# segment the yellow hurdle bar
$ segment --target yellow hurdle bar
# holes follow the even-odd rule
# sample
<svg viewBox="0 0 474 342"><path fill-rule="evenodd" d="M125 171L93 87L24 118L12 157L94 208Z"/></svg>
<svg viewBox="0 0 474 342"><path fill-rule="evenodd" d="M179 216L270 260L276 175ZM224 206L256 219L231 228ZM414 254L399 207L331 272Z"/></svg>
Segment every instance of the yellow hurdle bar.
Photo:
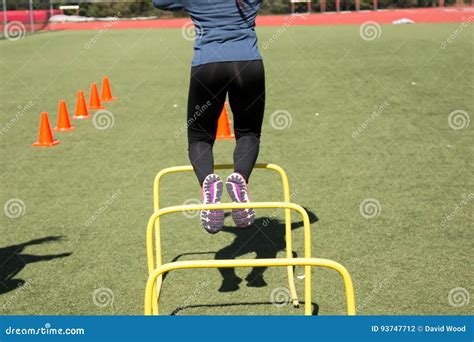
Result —
<svg viewBox="0 0 474 342"><path fill-rule="evenodd" d="M310 222L309 217L305 209L299 205L287 202L252 202L248 203L231 203L191 205L185 205L166 207L158 210L149 219L147 226L146 242L147 248L148 270L150 275L155 271L155 267L153 255L153 232L155 232L155 238L157 249L157 269L162 265L161 253L158 253L162 249L158 249L161 245L160 230L160 225L159 220L161 216L172 213L187 211L226 209L243 209L247 208L264 209L280 208L299 212L303 219L304 239L304 258L311 258L311 239ZM311 267L307 266L305 269L305 300L311 301ZM153 295L153 312L157 315L159 296L161 290L162 280L162 276L160 273L156 282L156 289ZM292 263L285 266L292 269ZM209 261L200 261L205 265ZM286 258L287 261L292 258Z"/></svg>
<svg viewBox="0 0 474 342"><path fill-rule="evenodd" d="M193 171L192 165L186 165L184 166L170 167L162 170L156 175L153 188L154 206L154 212L158 211L160 208L160 186L162 177L169 173L188 172ZM256 169L266 169L275 171L280 175L283 188L284 202L290 202L291 198L288 177L283 168L275 164L265 163L257 163L255 166ZM286 256L288 259L292 258L292 241L291 218L291 209L285 209L285 229L286 251ZM293 269L292 265L287 267L289 289L294 307L299 307L296 290ZM156 262L157 266L162 264L161 236L155 233L156 257ZM233 164L218 164L213 167L217 170L233 169ZM161 287L162 277L158 278L157 293L158 297ZM150 275L153 269L149 270ZM159 226L159 218L157 223ZM159 234L159 227L157 231ZM153 252L151 256L153 259Z"/></svg>
<svg viewBox="0 0 474 342"><path fill-rule="evenodd" d="M158 309L153 311L154 301L154 290L156 281L158 277L162 277L163 274L172 270L202 268L219 268L242 267L261 267L284 266L305 266L305 268L314 266L330 268L336 270L343 278L345 288L347 307L347 315L356 315L355 302L355 298L353 284L350 275L344 266L332 260L317 258L296 258L288 259L255 259L217 260L199 261L195 260L191 261L181 261L169 263L160 266L152 272L147 281L145 296L145 315L159 314ZM309 295L305 295L305 315L312 315L311 289L309 289ZM305 278L305 287L306 283L307 278ZM311 287L311 282L308 283Z"/></svg>

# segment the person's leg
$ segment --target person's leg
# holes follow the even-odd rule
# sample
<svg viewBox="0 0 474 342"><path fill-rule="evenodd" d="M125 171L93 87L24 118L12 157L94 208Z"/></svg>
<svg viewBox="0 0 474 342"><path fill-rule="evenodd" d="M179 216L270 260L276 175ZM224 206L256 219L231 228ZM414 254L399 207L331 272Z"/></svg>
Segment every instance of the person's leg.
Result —
<svg viewBox="0 0 474 342"><path fill-rule="evenodd" d="M234 172L227 178L226 187L229 194L233 201L238 203L249 202L248 189L247 183L254 167L258 156L259 150L261 129L263 120L265 101L265 87L264 70L262 61L249 61L245 62L233 62L233 78L229 88L229 100L233 114L234 124L234 129L236 137L236 147L234 151ZM255 211L250 208L248 209L236 209L232 210L232 216L234 221L238 227L248 227L255 221Z"/></svg>
<svg viewBox="0 0 474 342"><path fill-rule="evenodd" d="M234 172L238 173L243 176L247 184L252 171L255 165L259 152L260 142L260 138L254 135L245 135L239 137L236 142L236 147L235 147L233 156L234 162Z"/></svg>
<svg viewBox="0 0 474 342"><path fill-rule="evenodd" d="M263 120L265 103L265 81L263 61L251 61L247 62L234 62L234 71L235 75L229 88L229 101L233 113L234 125L234 130L236 138L236 146L234 152L234 171L242 175L247 183L255 165L259 152L261 129Z"/></svg>
<svg viewBox="0 0 474 342"><path fill-rule="evenodd" d="M222 63L211 63L192 68L188 100L187 120L188 134L188 151L190 160L199 182L202 185L206 176L213 173L213 169L214 163L212 150L215 139L218 119L225 101L227 90L227 84Z"/></svg>
<svg viewBox="0 0 474 342"><path fill-rule="evenodd" d="M213 173L214 165L212 148L215 140L218 118L224 103L227 90L227 86L225 68L221 63L213 63L192 68L188 104L187 124L188 128L188 146L189 158L201 186L201 195L203 204L211 204L220 203L223 189L223 183L218 175ZM224 210L201 210L200 215L201 223L207 232L214 234L221 230L224 222Z"/></svg>
<svg viewBox="0 0 474 342"><path fill-rule="evenodd" d="M201 186L208 175L213 173L214 160L213 159L213 148L212 144L204 141L197 141L188 144L188 152L190 161L193 167L195 173Z"/></svg>

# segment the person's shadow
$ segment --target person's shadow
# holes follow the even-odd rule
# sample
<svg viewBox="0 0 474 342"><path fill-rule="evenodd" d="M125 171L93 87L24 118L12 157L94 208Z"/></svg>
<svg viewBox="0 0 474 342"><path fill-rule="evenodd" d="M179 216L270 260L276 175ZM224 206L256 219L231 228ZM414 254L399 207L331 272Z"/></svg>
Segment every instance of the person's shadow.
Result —
<svg viewBox="0 0 474 342"><path fill-rule="evenodd" d="M285 236L285 222L271 217L262 217L256 219L253 225L246 229L224 226L223 232L234 234L235 238L232 243L216 252L215 259L232 259L250 253L255 253L257 259L264 258L277 258L277 253L286 249ZM234 268L218 268L223 278L219 291L226 292L237 291L242 280L236 274ZM264 273L267 267L254 267L246 277L247 286L252 287L265 287L267 284L264 278ZM310 218L310 223L318 222L318 218L314 213L305 208ZM292 230L303 227L303 221L292 223ZM293 257L297 257L296 252L292 251Z"/></svg>
<svg viewBox="0 0 474 342"><path fill-rule="evenodd" d="M25 281L21 279L15 279L14 277L28 264L43 261L66 257L73 253L65 253L49 255L32 255L23 253L24 249L29 246L41 244L56 241L60 241L64 238L60 236L49 236L47 237L33 240L19 244L0 248L0 294L3 294L13 290L23 285Z"/></svg>

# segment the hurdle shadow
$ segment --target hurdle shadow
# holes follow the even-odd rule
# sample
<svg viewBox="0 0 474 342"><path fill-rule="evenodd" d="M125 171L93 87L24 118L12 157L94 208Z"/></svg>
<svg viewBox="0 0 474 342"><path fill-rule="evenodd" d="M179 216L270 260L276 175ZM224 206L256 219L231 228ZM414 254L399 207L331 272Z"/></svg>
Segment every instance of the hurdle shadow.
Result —
<svg viewBox="0 0 474 342"><path fill-rule="evenodd" d="M232 259L247 254L252 253L256 253L256 259L269 258L276 258L278 253L286 250L285 233L285 221L268 217L262 217L256 219L254 223L251 227L246 229L224 226L222 231L226 233L234 234L235 237L232 243L216 252L215 257L216 260L225 259ZM222 282L218 292L233 292L239 289L240 284L243 280L236 275L234 268L218 268L222 278ZM254 267L245 278L248 287L262 287L267 286L264 276L267 267ZM315 213L305 208L308 214L311 223L317 222L318 218ZM303 221L292 223L292 231L303 227ZM293 258L298 256L296 252L292 251Z"/></svg>
<svg viewBox="0 0 474 342"><path fill-rule="evenodd" d="M270 307L275 305L275 303L269 302L243 302L239 303L235 303L213 304L205 304L189 305L176 308L170 315L175 316L186 310L196 308L222 308L229 307L252 306L266 306ZM312 302L313 312L312 310L312 315L318 315L319 311L319 307L317 303Z"/></svg>
<svg viewBox="0 0 474 342"><path fill-rule="evenodd" d="M50 236L33 240L15 245L0 248L0 295L11 291L24 285L26 280L15 278L27 264L56 259L69 256L73 253L66 253L47 255L34 255L23 253L26 247L36 245L52 242L57 242L63 240L64 237L60 236Z"/></svg>

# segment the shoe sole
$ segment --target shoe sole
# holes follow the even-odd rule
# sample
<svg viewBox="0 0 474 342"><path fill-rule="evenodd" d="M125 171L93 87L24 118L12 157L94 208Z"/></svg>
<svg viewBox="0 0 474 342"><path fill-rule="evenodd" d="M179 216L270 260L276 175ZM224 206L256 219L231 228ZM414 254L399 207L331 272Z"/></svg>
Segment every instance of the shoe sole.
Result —
<svg viewBox="0 0 474 342"><path fill-rule="evenodd" d="M254 222L255 218L255 212L253 208L246 209L232 209L232 217L234 222L238 227L243 228L247 228ZM245 195L246 187L244 182L236 179L237 180L227 180L226 187L227 191L233 202L240 203L247 203L247 201L244 201Z"/></svg>
<svg viewBox="0 0 474 342"><path fill-rule="evenodd" d="M224 210L202 210L200 213L200 220L202 225L207 232L214 234L218 232L222 229L224 222ZM204 192L206 199L205 204L209 204L220 203L222 197L223 189L223 182L219 180L203 186ZM212 196L213 192L215 194L213 199Z"/></svg>

